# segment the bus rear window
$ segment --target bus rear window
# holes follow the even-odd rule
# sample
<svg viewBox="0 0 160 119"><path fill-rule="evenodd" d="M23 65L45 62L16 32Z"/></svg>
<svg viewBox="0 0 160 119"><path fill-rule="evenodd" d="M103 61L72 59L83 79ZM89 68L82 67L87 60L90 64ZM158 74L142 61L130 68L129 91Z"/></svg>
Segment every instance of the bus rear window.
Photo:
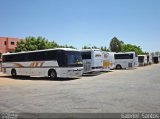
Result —
<svg viewBox="0 0 160 119"><path fill-rule="evenodd" d="M91 52L82 52L81 55L82 55L82 59L91 59Z"/></svg>

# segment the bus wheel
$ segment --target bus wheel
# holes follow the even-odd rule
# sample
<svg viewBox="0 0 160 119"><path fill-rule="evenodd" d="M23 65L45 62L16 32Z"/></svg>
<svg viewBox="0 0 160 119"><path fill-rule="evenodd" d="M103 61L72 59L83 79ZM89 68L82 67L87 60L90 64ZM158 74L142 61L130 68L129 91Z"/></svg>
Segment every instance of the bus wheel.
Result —
<svg viewBox="0 0 160 119"><path fill-rule="evenodd" d="M116 68L117 69L122 69L121 65L117 65Z"/></svg>
<svg viewBox="0 0 160 119"><path fill-rule="evenodd" d="M11 72L12 77L16 77L17 74L15 69L12 69Z"/></svg>
<svg viewBox="0 0 160 119"><path fill-rule="evenodd" d="M52 79L56 79L57 77L56 71L54 70L49 70L49 74L48 72L50 78Z"/></svg>

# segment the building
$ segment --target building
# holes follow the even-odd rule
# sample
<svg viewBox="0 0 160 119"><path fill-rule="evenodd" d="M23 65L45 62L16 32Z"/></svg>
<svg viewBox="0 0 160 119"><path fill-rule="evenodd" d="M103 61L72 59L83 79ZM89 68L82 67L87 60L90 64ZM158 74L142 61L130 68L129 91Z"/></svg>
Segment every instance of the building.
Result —
<svg viewBox="0 0 160 119"><path fill-rule="evenodd" d="M14 51L17 45L17 41L18 41L20 40L16 38L4 37L0 37L0 62L2 61L1 56L1 54ZM0 64L0 72L1 70L1 63Z"/></svg>
<svg viewBox="0 0 160 119"><path fill-rule="evenodd" d="M15 38L4 37L0 37L0 53L3 54L1 53L11 52L15 50L17 43L18 40L19 42L19 39Z"/></svg>

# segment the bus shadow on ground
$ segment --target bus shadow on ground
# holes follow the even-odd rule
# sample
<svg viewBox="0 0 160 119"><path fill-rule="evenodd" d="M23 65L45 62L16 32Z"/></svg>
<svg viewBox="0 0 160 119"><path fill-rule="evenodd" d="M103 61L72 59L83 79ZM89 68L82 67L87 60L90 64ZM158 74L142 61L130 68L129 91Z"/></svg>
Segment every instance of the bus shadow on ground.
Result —
<svg viewBox="0 0 160 119"><path fill-rule="evenodd" d="M0 76L2 78L8 78L12 80L25 80L38 81L70 81L79 79L81 78L63 78L51 79L48 77L37 77L23 76L18 76L14 77L10 76Z"/></svg>
<svg viewBox="0 0 160 119"><path fill-rule="evenodd" d="M94 72L83 74L82 77L88 77L101 75L101 74L113 72L114 71L101 71L99 72Z"/></svg>
<svg viewBox="0 0 160 119"><path fill-rule="evenodd" d="M111 70L107 71L100 71L103 73L109 73L114 72L114 70Z"/></svg>

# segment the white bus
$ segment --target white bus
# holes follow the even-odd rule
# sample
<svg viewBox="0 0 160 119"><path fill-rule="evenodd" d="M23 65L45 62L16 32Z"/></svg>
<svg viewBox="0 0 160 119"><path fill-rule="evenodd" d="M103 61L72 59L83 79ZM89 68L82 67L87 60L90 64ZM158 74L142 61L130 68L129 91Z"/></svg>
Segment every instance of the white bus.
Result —
<svg viewBox="0 0 160 119"><path fill-rule="evenodd" d="M81 52L83 61L84 73L88 73L98 71L102 71L103 64L102 51L98 49L85 49L81 50Z"/></svg>
<svg viewBox="0 0 160 119"><path fill-rule="evenodd" d="M147 55L138 55L138 60L139 66L144 66L148 64L147 59Z"/></svg>
<svg viewBox="0 0 160 119"><path fill-rule="evenodd" d="M32 76L39 76L43 77L48 76L52 79L55 79L59 77L65 78L69 78L81 76L83 72L83 66L82 61L81 52L77 50L68 48L56 48L54 49L50 49L33 51L14 53L9 53L3 54L2 59L2 65L4 73L10 74L13 76L19 75Z"/></svg>
<svg viewBox="0 0 160 119"><path fill-rule="evenodd" d="M153 63L156 64L160 62L160 56L155 56L151 57L153 58Z"/></svg>
<svg viewBox="0 0 160 119"><path fill-rule="evenodd" d="M114 52L108 52L104 51L102 52L103 56L103 71L109 71L111 69L115 69L115 65Z"/></svg>
<svg viewBox="0 0 160 119"><path fill-rule="evenodd" d="M136 65L137 57L135 52L121 52L119 53L115 53L114 55L115 59L115 63L116 69L127 69L136 67Z"/></svg>
<svg viewBox="0 0 160 119"><path fill-rule="evenodd" d="M152 59L152 55L149 53L147 56L147 64L149 64L149 65L153 63Z"/></svg>

